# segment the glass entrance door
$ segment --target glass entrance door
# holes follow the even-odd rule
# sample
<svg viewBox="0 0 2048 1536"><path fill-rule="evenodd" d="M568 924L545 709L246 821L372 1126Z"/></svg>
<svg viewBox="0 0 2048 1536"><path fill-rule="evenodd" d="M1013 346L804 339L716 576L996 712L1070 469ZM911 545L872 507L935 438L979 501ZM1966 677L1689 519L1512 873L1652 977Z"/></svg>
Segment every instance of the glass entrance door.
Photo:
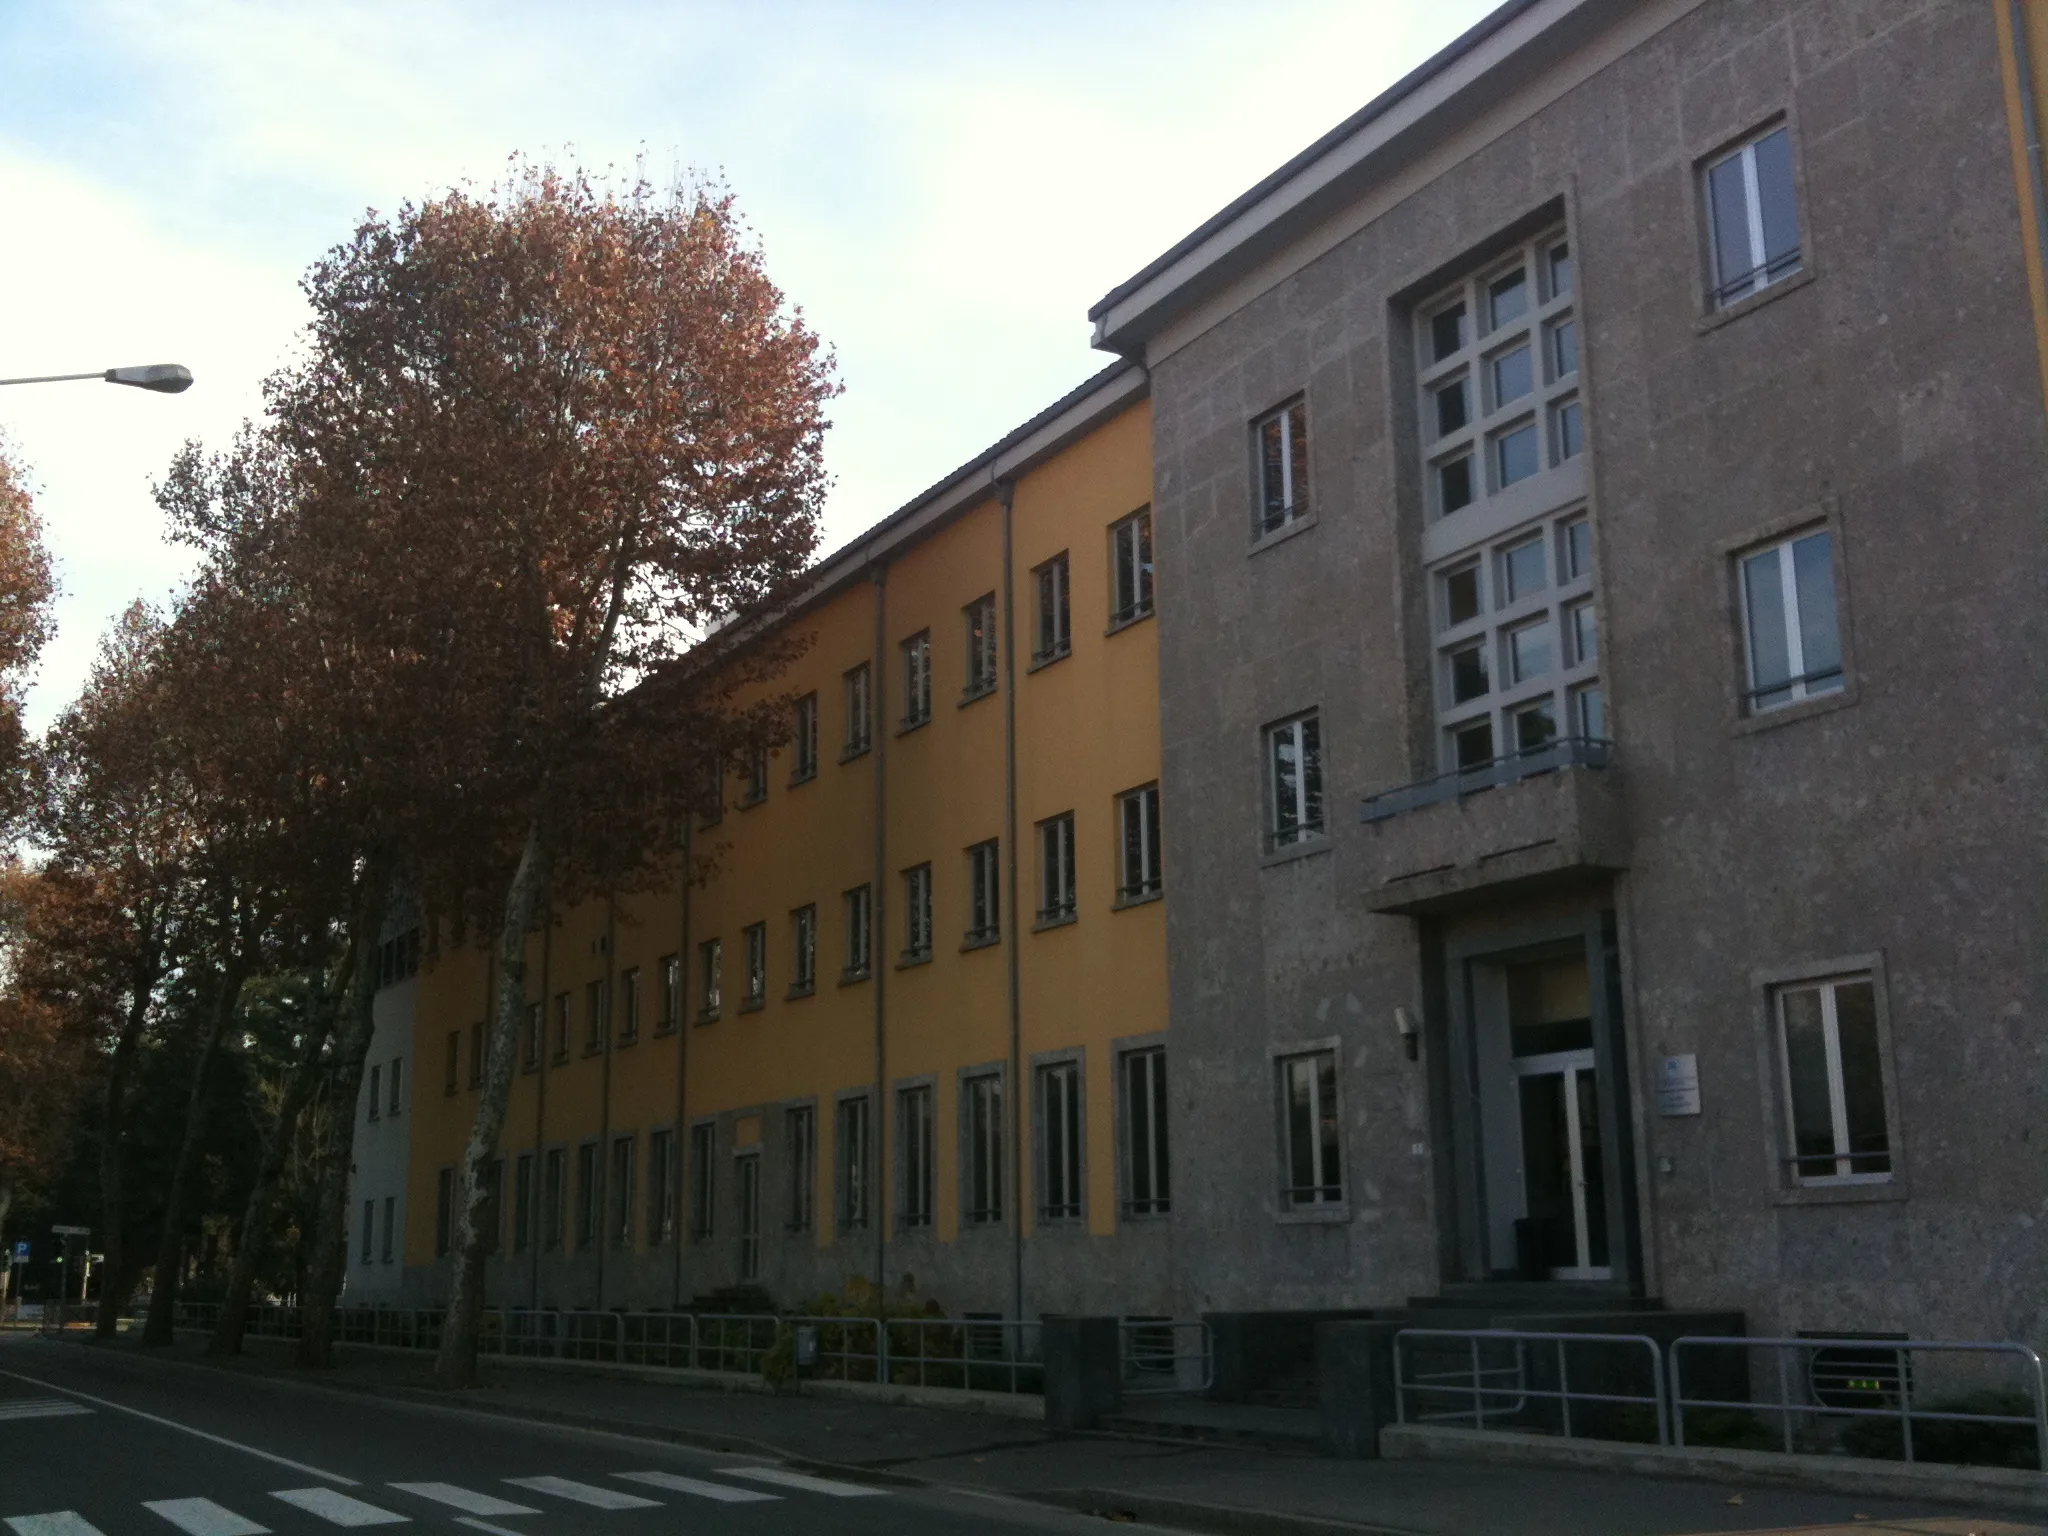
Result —
<svg viewBox="0 0 2048 1536"><path fill-rule="evenodd" d="M1520 1114L1525 1217L1517 1223L1517 1238L1526 1264L1556 1279L1602 1279L1610 1277L1604 1169L1593 1050L1577 1049L1513 1058Z"/></svg>

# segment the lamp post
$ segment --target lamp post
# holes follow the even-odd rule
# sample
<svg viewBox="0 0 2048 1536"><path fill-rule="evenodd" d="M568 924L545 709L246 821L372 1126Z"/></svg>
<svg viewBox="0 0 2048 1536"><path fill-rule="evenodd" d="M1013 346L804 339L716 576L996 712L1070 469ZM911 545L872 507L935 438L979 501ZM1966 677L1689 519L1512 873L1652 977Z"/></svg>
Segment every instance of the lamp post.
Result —
<svg viewBox="0 0 2048 1536"><path fill-rule="evenodd" d="M157 393L176 394L188 389L194 381L191 371L179 364L159 364L109 369L93 372L0 379L0 386L86 380L96 380L135 387Z"/></svg>

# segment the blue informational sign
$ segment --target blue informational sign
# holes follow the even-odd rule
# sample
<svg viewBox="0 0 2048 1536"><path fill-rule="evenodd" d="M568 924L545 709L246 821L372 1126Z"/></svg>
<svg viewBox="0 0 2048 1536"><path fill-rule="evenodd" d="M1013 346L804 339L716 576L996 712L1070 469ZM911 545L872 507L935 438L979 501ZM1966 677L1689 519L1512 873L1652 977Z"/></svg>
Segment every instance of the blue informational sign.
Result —
<svg viewBox="0 0 2048 1536"><path fill-rule="evenodd" d="M26 1240L20 1240L14 1245L13 1256L16 1261L27 1261L30 1257L30 1243Z"/></svg>

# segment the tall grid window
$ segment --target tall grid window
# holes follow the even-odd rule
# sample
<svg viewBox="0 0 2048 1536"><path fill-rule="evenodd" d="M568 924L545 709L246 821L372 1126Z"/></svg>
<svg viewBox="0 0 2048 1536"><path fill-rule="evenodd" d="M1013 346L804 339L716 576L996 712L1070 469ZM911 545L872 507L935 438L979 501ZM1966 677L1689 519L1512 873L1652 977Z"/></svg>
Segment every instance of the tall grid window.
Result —
<svg viewBox="0 0 2048 1536"><path fill-rule="evenodd" d="M1038 824L1040 865L1039 870L1040 898L1037 919L1040 924L1061 922L1076 916L1075 827L1073 814L1069 812Z"/></svg>
<svg viewBox="0 0 2048 1536"><path fill-rule="evenodd" d="M928 722L931 712L931 645L929 631L918 634L903 642L900 648L904 705L901 728L906 729Z"/></svg>
<svg viewBox="0 0 2048 1536"><path fill-rule="evenodd" d="M1309 509L1308 440L1305 400L1298 398L1254 423L1253 432L1258 488L1258 505L1254 520L1255 537L1273 533L1304 517Z"/></svg>
<svg viewBox="0 0 2048 1536"><path fill-rule="evenodd" d="M785 1121L785 1143L788 1157L787 1228L793 1233L809 1232L814 1225L817 1154L816 1110L809 1105L786 1110Z"/></svg>
<svg viewBox="0 0 2048 1536"><path fill-rule="evenodd" d="M1083 1124L1080 1098L1081 1084L1079 1063L1069 1061L1042 1066L1037 1072L1038 1168L1038 1219L1048 1222L1079 1219L1083 1209Z"/></svg>
<svg viewBox="0 0 2048 1536"><path fill-rule="evenodd" d="M994 690L997 685L998 651L996 601L991 593L971 603L963 610L966 646L966 672L963 689L964 697L975 697Z"/></svg>
<svg viewBox="0 0 2048 1536"><path fill-rule="evenodd" d="M402 1107L402 1094L401 1087L403 1058L393 1058L390 1063L387 1082L389 1091L388 1113L393 1116L400 1115Z"/></svg>
<svg viewBox="0 0 2048 1536"><path fill-rule="evenodd" d="M1155 783L1120 795L1117 801L1120 840L1117 900L1123 904L1158 895L1163 888L1159 815L1159 787Z"/></svg>
<svg viewBox="0 0 2048 1536"><path fill-rule="evenodd" d="M542 1031L542 1004L537 1000L526 1005L522 1035L522 1051L523 1069L527 1071L537 1070L540 1055Z"/></svg>
<svg viewBox="0 0 2048 1536"><path fill-rule="evenodd" d="M968 848L969 900L969 924L965 937L967 944L991 943L1000 936L999 870L999 845L995 839Z"/></svg>
<svg viewBox="0 0 2048 1536"><path fill-rule="evenodd" d="M631 967L623 971L620 978L620 1009L618 1025L618 1037L621 1044L629 1044L638 1040L642 997L641 974L638 967Z"/></svg>
<svg viewBox="0 0 2048 1536"><path fill-rule="evenodd" d="M1805 699L1841 691L1844 675L1833 574L1831 535L1823 530L1786 540L1743 556L1739 561L1749 687L1745 698L1750 711L1757 714Z"/></svg>
<svg viewBox="0 0 2048 1536"><path fill-rule="evenodd" d="M650 1246L668 1243L674 1236L677 1187L676 1140L672 1130L660 1129L651 1132L649 1139L647 1229Z"/></svg>
<svg viewBox="0 0 2048 1536"><path fill-rule="evenodd" d="M793 728L793 767L791 783L795 784L815 777L818 770L818 696L814 691L796 700Z"/></svg>
<svg viewBox="0 0 2048 1536"><path fill-rule="evenodd" d="M560 1251L564 1246L566 1227L566 1154L564 1149L549 1149L545 1154L544 1167L542 1219L542 1237L547 1251Z"/></svg>
<svg viewBox="0 0 2048 1536"><path fill-rule="evenodd" d="M906 963L929 959L932 952L933 933L932 910L932 872L930 863L924 863L903 871L905 907L905 940L902 958Z"/></svg>
<svg viewBox="0 0 2048 1536"><path fill-rule="evenodd" d="M607 1235L614 1248L631 1248L633 1240L633 1200L637 1137L629 1134L615 1137L612 1144L607 1194L608 1204Z"/></svg>
<svg viewBox="0 0 2048 1536"><path fill-rule="evenodd" d="M577 1147L576 1182L576 1246L579 1251L591 1248L596 1240L599 1221L598 1201L599 1149L595 1143L587 1143Z"/></svg>
<svg viewBox="0 0 2048 1536"><path fill-rule="evenodd" d="M570 1049L570 1016L571 1000L568 991L556 993L553 1002L553 1038L551 1055L554 1062L563 1063L569 1059Z"/></svg>
<svg viewBox="0 0 2048 1536"><path fill-rule="evenodd" d="M1120 626L1151 614L1154 603L1154 578L1150 512L1144 508L1111 526L1111 624Z"/></svg>
<svg viewBox="0 0 2048 1536"><path fill-rule="evenodd" d="M901 1089L898 1094L898 1132L902 1174L900 1223L905 1229L931 1228L935 1217L936 1191L934 1094L930 1085L921 1085Z"/></svg>
<svg viewBox="0 0 2048 1536"><path fill-rule="evenodd" d="M370 1069L366 1099L367 1107L366 1118L371 1121L376 1121L381 1117L383 1100L382 1095L382 1067L373 1065Z"/></svg>
<svg viewBox="0 0 2048 1536"><path fill-rule="evenodd" d="M670 955L662 958L660 965L660 994L656 1033L666 1033L675 1029L679 1021L682 999L681 956Z"/></svg>
<svg viewBox="0 0 2048 1536"><path fill-rule="evenodd" d="M1891 1179L1892 1163L1874 985L1871 975L1863 974L1780 988L1775 997L1784 1085L1793 1145L1790 1160L1794 1181L1802 1185L1881 1182Z"/></svg>
<svg viewBox="0 0 2048 1536"><path fill-rule="evenodd" d="M444 1067L444 1094L453 1095L459 1091L460 1077L461 1036L459 1031L449 1031L446 1037Z"/></svg>
<svg viewBox="0 0 2048 1536"><path fill-rule="evenodd" d="M515 1164L512 1246L514 1254L525 1254L532 1245L534 1205L534 1154L527 1153L518 1155Z"/></svg>
<svg viewBox="0 0 2048 1536"><path fill-rule="evenodd" d="M1336 1052L1325 1050L1282 1059L1279 1064L1285 1168L1284 1205L1292 1210L1342 1202L1341 1131L1336 1090Z"/></svg>
<svg viewBox="0 0 2048 1536"><path fill-rule="evenodd" d="M869 886L862 885L845 892L843 898L846 927L846 944L844 974L846 979L858 979L869 975L872 962L872 894Z"/></svg>
<svg viewBox="0 0 2048 1536"><path fill-rule="evenodd" d="M380 1263L391 1264L396 1260L396 1196L386 1196L383 1201Z"/></svg>
<svg viewBox="0 0 2048 1536"><path fill-rule="evenodd" d="M999 1074L987 1073L968 1077L962 1084L963 1179L962 1183L963 1217L969 1224L991 1224L1004 1220L1004 1148L1002 1079Z"/></svg>
<svg viewBox="0 0 2048 1536"><path fill-rule="evenodd" d="M1319 716L1312 712L1265 728L1268 805L1267 843L1271 849L1282 849L1321 837L1324 832L1323 784Z"/></svg>
<svg viewBox="0 0 2048 1536"><path fill-rule="evenodd" d="M471 1026L471 1040L470 1063L468 1086L472 1089L480 1088L484 1078L487 1049L487 1022L479 1021Z"/></svg>
<svg viewBox="0 0 2048 1536"><path fill-rule="evenodd" d="M1123 1145L1126 1178L1125 1209L1129 1215L1160 1215L1171 1211L1171 1195L1168 1154L1168 1118L1166 1060L1163 1047L1129 1052L1122 1057Z"/></svg>
<svg viewBox="0 0 2048 1536"><path fill-rule="evenodd" d="M764 921L746 925L743 931L745 950L745 992L743 1006L751 1008L763 1006L767 993L767 926Z"/></svg>
<svg viewBox="0 0 2048 1536"><path fill-rule="evenodd" d="M1069 556L1064 550L1033 572L1035 594L1033 664L1043 664L1068 654L1071 646L1069 599Z"/></svg>
<svg viewBox="0 0 2048 1536"><path fill-rule="evenodd" d="M688 1171L690 1199L690 1236L693 1241L702 1242L710 1239L714 1232L715 1154L716 1125L705 1121L690 1128L690 1166Z"/></svg>
<svg viewBox="0 0 2048 1536"><path fill-rule="evenodd" d="M750 1151L735 1157L736 1200L739 1244L739 1279L744 1282L759 1279L761 1263L761 1157L757 1151Z"/></svg>
<svg viewBox="0 0 2048 1536"><path fill-rule="evenodd" d="M767 799L770 755L768 747L763 743L754 743L748 749L746 763L747 788L741 802L742 807L758 805Z"/></svg>
<svg viewBox="0 0 2048 1536"><path fill-rule="evenodd" d="M701 793L700 825L707 828L722 823L725 807L725 765L721 762L710 765L705 771L705 780Z"/></svg>
<svg viewBox="0 0 2048 1536"><path fill-rule="evenodd" d="M375 1236L374 1224L376 1205L374 1199L363 1201L363 1207L359 1261L366 1265L372 1263L373 1247Z"/></svg>
<svg viewBox="0 0 2048 1536"><path fill-rule="evenodd" d="M863 1230L868 1226L871 1214L871 1176L872 1140L869 1121L870 1105L867 1097L841 1099L836 1106L837 1225L841 1231Z"/></svg>
<svg viewBox="0 0 2048 1536"><path fill-rule="evenodd" d="M502 1239L502 1194L504 1162L501 1158L492 1160L483 1170L484 1196L479 1224L483 1248L486 1253L497 1253Z"/></svg>
<svg viewBox="0 0 2048 1536"><path fill-rule="evenodd" d="M609 987L603 979L590 981L586 986L586 1037L584 1051L588 1054L602 1050L609 1023Z"/></svg>
<svg viewBox="0 0 2048 1536"><path fill-rule="evenodd" d="M699 946L700 973L698 1018L700 1022L716 1019L720 1015L722 1000L722 939L704 940Z"/></svg>
<svg viewBox="0 0 2048 1536"><path fill-rule="evenodd" d="M1710 308L1724 308L1800 271L1802 260L1789 129L1778 125L1709 163L1703 173L1712 255Z"/></svg>
<svg viewBox="0 0 2048 1536"><path fill-rule="evenodd" d="M815 904L807 904L791 912L792 973L791 994L798 995L812 993L816 984L817 910Z"/></svg>
<svg viewBox="0 0 2048 1536"><path fill-rule="evenodd" d="M863 663L843 674L845 726L842 760L867 752L870 746L872 725L872 680L869 664Z"/></svg>

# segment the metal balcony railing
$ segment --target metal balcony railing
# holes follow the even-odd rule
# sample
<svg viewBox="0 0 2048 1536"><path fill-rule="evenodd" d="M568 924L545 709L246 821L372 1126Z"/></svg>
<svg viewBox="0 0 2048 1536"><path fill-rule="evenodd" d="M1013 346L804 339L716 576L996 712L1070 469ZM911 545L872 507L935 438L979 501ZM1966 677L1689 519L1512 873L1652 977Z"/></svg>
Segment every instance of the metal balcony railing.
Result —
<svg viewBox="0 0 2048 1536"><path fill-rule="evenodd" d="M1614 756L1611 741L1584 737L1561 737L1541 746L1511 753L1472 767L1456 770L1366 798L1360 808L1360 821L1368 823L1382 821L1401 814L1568 767L1608 768Z"/></svg>

